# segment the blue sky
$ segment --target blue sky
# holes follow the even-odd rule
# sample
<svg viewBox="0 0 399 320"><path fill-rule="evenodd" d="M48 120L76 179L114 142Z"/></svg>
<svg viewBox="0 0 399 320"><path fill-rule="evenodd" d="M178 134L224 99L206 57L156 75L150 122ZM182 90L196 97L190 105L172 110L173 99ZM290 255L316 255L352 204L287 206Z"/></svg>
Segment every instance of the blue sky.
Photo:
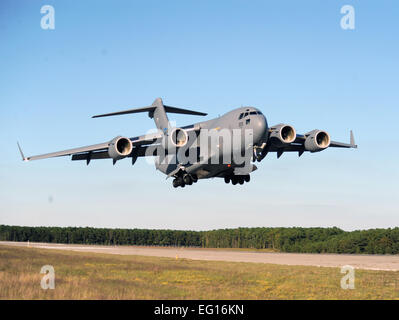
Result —
<svg viewBox="0 0 399 320"><path fill-rule="evenodd" d="M337 226L347 230L399 226L398 193L399 40L399 4L394 1L96 1L28 1L2 0L0 4L0 151L0 224L26 225L193 229L197 230L244 226ZM316 128L328 130L333 140L349 141L349 130L353 128L359 150L329 149L317 154L284 154L278 161L274 155L267 156L252 177L251 182L242 186L227 185L220 179L206 180L187 188L173 189L168 179L142 158L132 167L129 160L120 161L113 167L111 161L92 161L90 166L63 158L22 163L15 142L19 140L27 156L107 141L117 135L136 136L155 126L145 114L96 119L89 118L96 114L149 105L157 97L162 97L166 104L208 112L210 118L242 105L250 105L262 109L270 124L289 123L301 134ZM340 8L347 3L355 8L355 30L342 30ZM55 30L42 30L40 8L47 4L55 7ZM194 116L170 115L181 126L203 119Z"/></svg>

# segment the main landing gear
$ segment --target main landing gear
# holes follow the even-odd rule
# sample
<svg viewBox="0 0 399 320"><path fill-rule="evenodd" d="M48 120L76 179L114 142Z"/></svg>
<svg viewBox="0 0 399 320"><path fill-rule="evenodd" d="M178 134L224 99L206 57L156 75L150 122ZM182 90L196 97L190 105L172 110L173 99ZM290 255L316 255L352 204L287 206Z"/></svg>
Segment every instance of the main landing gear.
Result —
<svg viewBox="0 0 399 320"><path fill-rule="evenodd" d="M234 186L235 185L238 183L241 185L245 183L243 182L249 182L250 180L250 176L249 174L247 175L236 175L228 176L224 177L224 180L227 184L231 182Z"/></svg>
<svg viewBox="0 0 399 320"><path fill-rule="evenodd" d="M197 175L193 174L192 175L188 174L184 174L184 175L178 177L173 180L173 187L176 188L180 186L181 187L185 187L185 185L192 185L192 184L197 182L198 180L198 179Z"/></svg>

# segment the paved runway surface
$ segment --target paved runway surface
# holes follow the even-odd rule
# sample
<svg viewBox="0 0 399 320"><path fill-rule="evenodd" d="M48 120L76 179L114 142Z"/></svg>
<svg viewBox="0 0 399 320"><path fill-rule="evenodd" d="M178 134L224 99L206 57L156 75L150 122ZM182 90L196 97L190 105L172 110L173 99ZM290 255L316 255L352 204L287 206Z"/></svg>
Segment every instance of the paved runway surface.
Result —
<svg viewBox="0 0 399 320"><path fill-rule="evenodd" d="M399 271L399 255L380 255L316 254L282 253L268 253L262 252L215 249L189 248L150 247L140 246L107 246L85 245L52 244L46 243L9 242L4 241L0 241L0 245L5 245L29 247L48 249L67 250L76 251L128 255L154 256L161 257L180 258L198 260L264 263L287 265L320 266L325 267L341 267L345 265L349 265L359 269L380 270Z"/></svg>

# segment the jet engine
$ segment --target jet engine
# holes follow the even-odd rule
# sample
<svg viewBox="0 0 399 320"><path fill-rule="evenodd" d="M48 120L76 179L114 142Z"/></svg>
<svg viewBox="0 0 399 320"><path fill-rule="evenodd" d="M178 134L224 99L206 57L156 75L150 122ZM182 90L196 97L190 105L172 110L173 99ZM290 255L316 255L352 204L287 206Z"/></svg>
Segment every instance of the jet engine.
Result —
<svg viewBox="0 0 399 320"><path fill-rule="evenodd" d="M320 130L314 130L306 134L306 139L304 145L306 150L312 152L318 152L323 150L330 146L330 137L328 133L324 131Z"/></svg>
<svg viewBox="0 0 399 320"><path fill-rule="evenodd" d="M110 157L114 160L119 160L126 157L132 152L133 148L133 147L132 143L130 139L124 137L118 136L111 140L109 144L108 153Z"/></svg>
<svg viewBox="0 0 399 320"><path fill-rule="evenodd" d="M172 128L168 134L164 135L162 142L162 146L167 150L170 150L183 147L187 145L188 141L188 136L187 131L181 128Z"/></svg>
<svg viewBox="0 0 399 320"><path fill-rule="evenodd" d="M296 132L294 128L292 126L284 124L280 124L270 128L270 130L269 139L275 144L288 144L294 142L296 138Z"/></svg>

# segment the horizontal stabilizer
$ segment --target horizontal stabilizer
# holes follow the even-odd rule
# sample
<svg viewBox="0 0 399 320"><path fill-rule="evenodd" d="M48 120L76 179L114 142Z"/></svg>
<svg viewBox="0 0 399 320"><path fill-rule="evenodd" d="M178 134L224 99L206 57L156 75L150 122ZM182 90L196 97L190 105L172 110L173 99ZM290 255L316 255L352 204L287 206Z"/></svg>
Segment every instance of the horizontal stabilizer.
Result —
<svg viewBox="0 0 399 320"><path fill-rule="evenodd" d="M96 115L91 118L94 118L104 117L111 116L129 114L145 112L153 112L157 108L154 106L148 106L146 107L138 108L121 111L111 113ZM185 109L179 108L171 106L166 106L165 104L164 108L166 112L170 113L185 114L202 116L206 116L208 114L206 113L201 112Z"/></svg>
<svg viewBox="0 0 399 320"><path fill-rule="evenodd" d="M194 115L203 116L207 116L207 113L200 112L186 109L179 108L171 106L167 106L165 105L164 107L166 112L170 113L183 114Z"/></svg>
<svg viewBox="0 0 399 320"><path fill-rule="evenodd" d="M115 112L103 114L92 116L92 118L106 117L109 116L121 115L128 114L146 112L153 111L155 108L151 106L147 107L139 108Z"/></svg>

